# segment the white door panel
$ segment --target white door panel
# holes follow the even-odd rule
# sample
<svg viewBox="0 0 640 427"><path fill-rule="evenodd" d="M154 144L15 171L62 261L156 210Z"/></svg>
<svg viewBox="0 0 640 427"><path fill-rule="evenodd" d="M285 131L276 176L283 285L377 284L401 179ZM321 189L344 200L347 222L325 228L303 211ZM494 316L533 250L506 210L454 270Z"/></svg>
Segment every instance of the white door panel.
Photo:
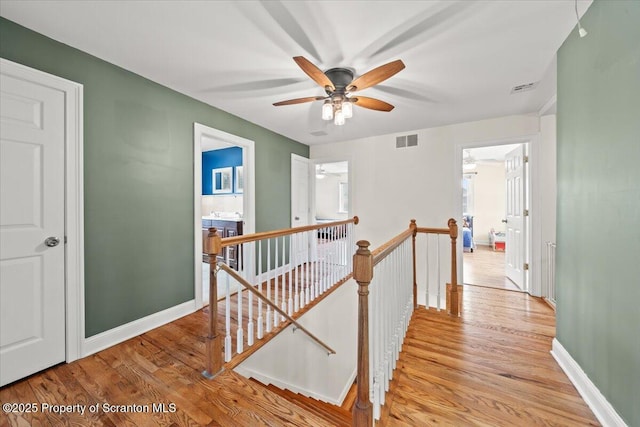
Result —
<svg viewBox="0 0 640 427"><path fill-rule="evenodd" d="M525 257L525 247L526 243L525 234L525 159L525 145L522 144L505 156L506 180L506 217L505 270L506 276L522 289L525 290L525 273L524 269Z"/></svg>
<svg viewBox="0 0 640 427"><path fill-rule="evenodd" d="M62 91L6 74L3 69L0 84L0 115L1 119L0 146L0 386L65 360L65 326L64 181L65 97ZM46 246L45 241L51 237L52 246Z"/></svg>

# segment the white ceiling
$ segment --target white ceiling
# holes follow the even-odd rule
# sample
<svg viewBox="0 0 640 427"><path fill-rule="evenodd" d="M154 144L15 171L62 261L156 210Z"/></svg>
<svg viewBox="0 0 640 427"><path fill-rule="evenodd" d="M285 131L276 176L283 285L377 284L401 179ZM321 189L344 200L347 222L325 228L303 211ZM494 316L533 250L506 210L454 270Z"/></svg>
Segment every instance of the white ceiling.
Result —
<svg viewBox="0 0 640 427"><path fill-rule="evenodd" d="M1 0L0 15L27 27L245 119L306 144L316 144L412 130L506 115L537 112L555 93L555 53L576 23L574 0L406 1L113 1L23 1ZM402 59L407 68L378 86L357 93L390 102L397 108L388 113L355 108L354 117L341 127L321 121L321 102L275 107L271 103L292 98L324 95L323 89L310 80L292 60L292 56L304 56L324 70L340 66L354 69L356 76L395 59ZM536 90L510 95L513 86L540 81ZM592 0L580 0L577 7L581 16ZM325 132L326 136L312 136L311 132Z"/></svg>

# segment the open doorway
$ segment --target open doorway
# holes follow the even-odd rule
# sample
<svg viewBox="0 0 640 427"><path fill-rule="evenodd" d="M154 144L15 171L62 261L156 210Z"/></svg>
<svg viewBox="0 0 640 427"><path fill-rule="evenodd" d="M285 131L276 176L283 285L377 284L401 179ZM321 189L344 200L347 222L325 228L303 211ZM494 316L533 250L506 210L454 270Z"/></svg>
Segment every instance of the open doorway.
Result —
<svg viewBox="0 0 640 427"><path fill-rule="evenodd" d="M349 217L349 161L335 161L335 162L315 163L315 196L314 205L315 219L316 223L322 223L345 220Z"/></svg>
<svg viewBox="0 0 640 427"><path fill-rule="evenodd" d="M462 149L462 205L463 283L519 291L527 290L525 272L527 226L525 217L527 203L526 178L529 169L526 164L528 143L519 143L467 148ZM514 173L521 174L514 177Z"/></svg>
<svg viewBox="0 0 640 427"><path fill-rule="evenodd" d="M221 237L255 233L255 168L254 141L250 140L196 123L194 127L194 248L195 260L194 281L196 306L200 307L208 303L209 287L209 265L202 262L202 242L203 228L216 227ZM240 260L236 260L236 265L242 264Z"/></svg>

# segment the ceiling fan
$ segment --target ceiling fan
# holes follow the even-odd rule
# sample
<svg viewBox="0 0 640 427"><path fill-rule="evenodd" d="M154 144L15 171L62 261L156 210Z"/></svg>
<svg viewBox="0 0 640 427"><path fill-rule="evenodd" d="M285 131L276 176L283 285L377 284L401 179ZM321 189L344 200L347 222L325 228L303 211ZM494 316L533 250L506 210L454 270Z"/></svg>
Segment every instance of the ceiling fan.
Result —
<svg viewBox="0 0 640 427"><path fill-rule="evenodd" d="M277 102L272 105L276 106L289 105L324 100L322 115L323 120L334 120L335 125L343 125L346 118L352 117L352 105L354 104L361 107L374 110L388 112L392 110L394 106L378 99L361 96L350 96L351 93L371 87L389 78L406 67L401 60L396 60L376 68L354 79L354 74L352 70L347 68L333 68L323 72L318 67L302 56L296 56L294 60L303 71L325 90L327 96L318 96L299 98Z"/></svg>

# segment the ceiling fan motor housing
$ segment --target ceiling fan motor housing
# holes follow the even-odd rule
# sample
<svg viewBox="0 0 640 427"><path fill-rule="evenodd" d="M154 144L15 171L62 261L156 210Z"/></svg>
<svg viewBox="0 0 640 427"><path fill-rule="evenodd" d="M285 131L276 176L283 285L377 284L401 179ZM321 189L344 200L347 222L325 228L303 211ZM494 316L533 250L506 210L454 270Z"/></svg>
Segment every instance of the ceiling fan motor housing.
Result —
<svg viewBox="0 0 640 427"><path fill-rule="evenodd" d="M324 73L331 81L335 87L334 91L327 90L327 94L330 95L337 93L338 94L344 94L346 88L353 80L354 74L352 70L345 68L333 68L328 70Z"/></svg>

